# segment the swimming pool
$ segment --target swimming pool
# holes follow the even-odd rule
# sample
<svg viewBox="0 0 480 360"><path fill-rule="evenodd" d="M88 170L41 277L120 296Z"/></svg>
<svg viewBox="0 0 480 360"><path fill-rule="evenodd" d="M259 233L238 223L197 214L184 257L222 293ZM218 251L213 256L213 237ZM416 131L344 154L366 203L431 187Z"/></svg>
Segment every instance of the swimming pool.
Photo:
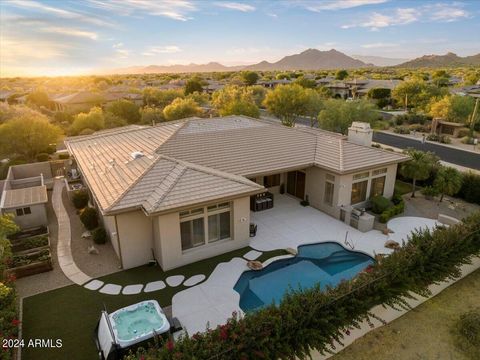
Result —
<svg viewBox="0 0 480 360"><path fill-rule="evenodd" d="M276 261L259 271L246 271L241 275L234 288L240 295L240 308L244 311L250 311L273 303L278 304L289 289L309 288L319 283L321 290L327 286L335 286L343 280L350 279L354 277L369 265L375 263L372 257L362 253L348 250L336 242L326 242L308 245L303 245L298 248L298 255L294 257Z"/></svg>

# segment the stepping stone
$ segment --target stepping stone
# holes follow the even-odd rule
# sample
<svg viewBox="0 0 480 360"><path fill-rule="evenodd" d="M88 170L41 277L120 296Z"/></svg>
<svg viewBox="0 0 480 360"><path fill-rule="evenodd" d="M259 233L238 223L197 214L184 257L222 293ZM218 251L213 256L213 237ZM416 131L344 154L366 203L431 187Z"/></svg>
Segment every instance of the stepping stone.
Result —
<svg viewBox="0 0 480 360"><path fill-rule="evenodd" d="M203 281L206 277L205 275L201 274L197 275L195 275L186 280L183 285L188 287L193 286Z"/></svg>
<svg viewBox="0 0 480 360"><path fill-rule="evenodd" d="M104 285L104 282L99 280L93 280L91 281L85 285L83 286L86 288L90 290L97 290Z"/></svg>
<svg viewBox="0 0 480 360"><path fill-rule="evenodd" d="M140 293L143 287L143 285L141 284L136 284L134 285L129 285L124 287L122 291L122 294L127 295L137 294Z"/></svg>
<svg viewBox="0 0 480 360"><path fill-rule="evenodd" d="M156 281L148 283L145 287L144 290L146 293L160 290L164 289L166 286L166 285L163 281L159 280L161 281Z"/></svg>
<svg viewBox="0 0 480 360"><path fill-rule="evenodd" d="M262 255L262 252L256 251L257 250L252 250L250 251L244 255L243 256L245 259L250 260L255 260Z"/></svg>
<svg viewBox="0 0 480 360"><path fill-rule="evenodd" d="M98 291L101 293L112 295L118 295L120 292L122 288L122 286L115 284L106 284L106 285Z"/></svg>
<svg viewBox="0 0 480 360"><path fill-rule="evenodd" d="M176 276L171 276L166 279L167 284L172 287L176 287L180 285L183 281L186 278L182 275L174 275Z"/></svg>

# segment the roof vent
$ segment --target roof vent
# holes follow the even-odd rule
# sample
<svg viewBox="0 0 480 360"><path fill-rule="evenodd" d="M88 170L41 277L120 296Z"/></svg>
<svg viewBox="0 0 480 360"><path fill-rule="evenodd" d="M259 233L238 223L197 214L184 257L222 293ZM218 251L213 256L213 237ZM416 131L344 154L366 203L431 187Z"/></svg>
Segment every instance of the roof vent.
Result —
<svg viewBox="0 0 480 360"><path fill-rule="evenodd" d="M138 159L144 156L143 152L139 151L135 151L130 154L133 160Z"/></svg>

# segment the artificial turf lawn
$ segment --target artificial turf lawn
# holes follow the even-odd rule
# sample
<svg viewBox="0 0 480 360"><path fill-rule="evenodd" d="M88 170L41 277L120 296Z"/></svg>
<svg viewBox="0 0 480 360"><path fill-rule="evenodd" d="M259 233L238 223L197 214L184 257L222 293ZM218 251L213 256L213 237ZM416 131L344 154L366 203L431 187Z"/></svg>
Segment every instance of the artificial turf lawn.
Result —
<svg viewBox="0 0 480 360"><path fill-rule="evenodd" d="M174 288L169 286L156 292L133 295L109 295L89 290L77 285L71 285L62 288L25 298L23 302L23 338L27 344L29 339L55 339L62 339L63 346L59 348L23 348L22 353L22 358L27 360L48 359L88 360L97 358L95 346L93 340L94 329L104 305L110 313L120 308L149 299L157 300L162 307L171 305L172 298L176 293L188 288L182 285ZM252 249L247 247L240 249L165 272L155 266L144 266L130 269L98 278L106 283L112 283L124 286L134 284L145 284L152 281L165 280L168 276L177 275L183 275L187 278L193 275L202 274L208 277L219 263L229 261L235 257L241 257ZM263 253L259 260L264 261L269 258L287 254L283 249Z"/></svg>
<svg viewBox="0 0 480 360"><path fill-rule="evenodd" d="M399 180L396 180L395 185L395 192L401 195L402 195L413 192L412 191L412 184L407 183ZM419 188L417 185L416 187L417 191Z"/></svg>

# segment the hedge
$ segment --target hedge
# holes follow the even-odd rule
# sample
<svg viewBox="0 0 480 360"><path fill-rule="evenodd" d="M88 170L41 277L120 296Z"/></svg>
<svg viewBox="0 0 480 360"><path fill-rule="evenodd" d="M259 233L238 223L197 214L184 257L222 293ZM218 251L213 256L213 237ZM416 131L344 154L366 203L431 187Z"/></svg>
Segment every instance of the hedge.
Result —
<svg viewBox="0 0 480 360"><path fill-rule="evenodd" d="M328 288L323 291L318 287L288 293L278 307L273 305L254 312L248 313L241 319L234 314L226 324L189 337L182 337L174 343L172 339L164 341L158 338L157 345L130 355L125 358L131 360L140 358L145 360L162 359L227 359L231 360L244 359L291 359L295 357L307 359L312 349L324 354L331 352L330 348L336 340L341 344L344 335L364 320L370 323L375 316L368 311L373 307L382 304L396 308L410 309L404 298L412 298L414 294L429 296L428 286L446 279L455 279L461 275L460 267L468 263L473 255L480 255L480 212L465 219L463 223L444 228L439 228L432 232L425 230L417 230L411 234L408 242L401 248L389 256L381 259L352 280L344 281L334 288Z"/></svg>
<svg viewBox="0 0 480 360"><path fill-rule="evenodd" d="M373 197L370 201L370 203L372 207L372 212L375 214L381 214L392 206L392 202L388 199L380 195Z"/></svg>
<svg viewBox="0 0 480 360"><path fill-rule="evenodd" d="M391 218L396 215L402 214L404 212L405 206L403 199L393 206L382 212L379 218L380 223L386 223Z"/></svg>
<svg viewBox="0 0 480 360"><path fill-rule="evenodd" d="M97 211L93 208L87 207L81 211L80 215L80 219L83 224L87 230L92 230L98 227L98 222Z"/></svg>
<svg viewBox="0 0 480 360"><path fill-rule="evenodd" d="M463 173L462 186L457 196L467 201L468 202L473 203L480 204L480 175L474 174L473 172Z"/></svg>
<svg viewBox="0 0 480 360"><path fill-rule="evenodd" d="M72 196L72 202L73 204L76 209L81 209L85 208L88 204L89 198L88 192L86 190L82 189L82 190L75 190Z"/></svg>

